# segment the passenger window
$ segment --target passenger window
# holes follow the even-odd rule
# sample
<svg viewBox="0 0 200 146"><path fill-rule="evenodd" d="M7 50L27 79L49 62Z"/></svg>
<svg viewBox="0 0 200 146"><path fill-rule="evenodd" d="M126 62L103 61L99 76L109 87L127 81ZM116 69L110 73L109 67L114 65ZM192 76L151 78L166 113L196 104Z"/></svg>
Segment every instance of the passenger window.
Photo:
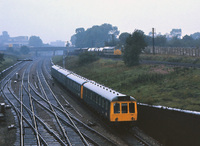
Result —
<svg viewBox="0 0 200 146"><path fill-rule="evenodd" d="M119 103L115 103L114 106L114 113L120 113L120 104Z"/></svg>
<svg viewBox="0 0 200 146"><path fill-rule="evenodd" d="M122 113L127 113L128 109L127 111L127 103L123 103L121 104L122 108Z"/></svg>
<svg viewBox="0 0 200 146"><path fill-rule="evenodd" d="M106 101L106 110L108 110L108 101Z"/></svg>
<svg viewBox="0 0 200 146"><path fill-rule="evenodd" d="M92 92L91 92L90 96L91 100L95 101L94 100L94 98Z"/></svg>
<svg viewBox="0 0 200 146"><path fill-rule="evenodd" d="M104 99L102 99L102 108L104 108Z"/></svg>
<svg viewBox="0 0 200 146"><path fill-rule="evenodd" d="M96 104L98 104L98 95L96 95Z"/></svg>
<svg viewBox="0 0 200 146"><path fill-rule="evenodd" d="M99 97L99 105L101 105L101 97Z"/></svg>
<svg viewBox="0 0 200 146"><path fill-rule="evenodd" d="M131 113L135 113L135 103L129 103L129 112Z"/></svg>

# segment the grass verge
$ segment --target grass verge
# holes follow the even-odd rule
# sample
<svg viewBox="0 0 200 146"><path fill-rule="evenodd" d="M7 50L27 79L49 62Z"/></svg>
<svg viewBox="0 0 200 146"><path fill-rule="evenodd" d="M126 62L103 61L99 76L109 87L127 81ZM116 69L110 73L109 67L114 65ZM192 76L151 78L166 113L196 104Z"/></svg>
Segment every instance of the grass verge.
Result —
<svg viewBox="0 0 200 146"><path fill-rule="evenodd" d="M200 70L193 68L173 67L162 65L140 65L132 67L126 67L122 60L101 59L95 62L86 65L78 66L78 57L68 57L66 61L66 68L75 72L89 79L93 80L124 94L130 95L136 98L138 102L140 102L155 105L161 105L166 106L183 109L191 110L200 111ZM57 60L56 64L62 65L62 61Z"/></svg>
<svg viewBox="0 0 200 146"><path fill-rule="evenodd" d="M2 71L10 66L11 66L16 63L17 63L17 57L16 56L8 55L4 55L4 59L5 59L2 63L1 65L0 63L0 73Z"/></svg>

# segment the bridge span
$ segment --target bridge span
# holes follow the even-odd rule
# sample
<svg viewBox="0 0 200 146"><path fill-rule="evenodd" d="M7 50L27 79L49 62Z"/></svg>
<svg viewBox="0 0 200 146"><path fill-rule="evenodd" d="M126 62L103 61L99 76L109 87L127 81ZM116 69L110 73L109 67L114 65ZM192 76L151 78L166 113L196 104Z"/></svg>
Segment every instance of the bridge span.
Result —
<svg viewBox="0 0 200 146"><path fill-rule="evenodd" d="M31 52L36 56L49 56L62 55L66 54L70 52L72 52L76 49L73 47L31 47L30 49L30 53Z"/></svg>

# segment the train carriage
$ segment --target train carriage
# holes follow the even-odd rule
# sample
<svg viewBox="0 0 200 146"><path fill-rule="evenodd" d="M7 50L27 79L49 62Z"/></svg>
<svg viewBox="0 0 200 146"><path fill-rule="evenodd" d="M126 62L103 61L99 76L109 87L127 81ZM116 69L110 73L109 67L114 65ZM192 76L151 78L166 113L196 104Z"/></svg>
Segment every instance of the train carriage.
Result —
<svg viewBox="0 0 200 146"><path fill-rule="evenodd" d="M54 78L69 90L81 99L99 113L111 122L118 122L133 121L137 121L137 104L135 98L117 92L101 85L93 81L91 81L68 70L64 69L58 66L54 65L52 68L51 73Z"/></svg>
<svg viewBox="0 0 200 146"><path fill-rule="evenodd" d="M52 65L51 72L51 73L56 80L60 82L63 86L66 86L67 84L67 76L71 74L72 72L68 70L62 68L62 67L55 65L53 67Z"/></svg>
<svg viewBox="0 0 200 146"><path fill-rule="evenodd" d="M135 98L119 93L108 88L98 84L99 83L92 82L88 82L83 85L83 100L91 106L98 112L102 114L105 118L110 119L108 120L112 122L131 121L136 121L137 119L137 106Z"/></svg>
<svg viewBox="0 0 200 146"><path fill-rule="evenodd" d="M85 78L76 74L71 74L67 76L67 85L66 85L68 89L82 99L84 97L82 96L83 90L83 84L89 81L88 80L88 79Z"/></svg>

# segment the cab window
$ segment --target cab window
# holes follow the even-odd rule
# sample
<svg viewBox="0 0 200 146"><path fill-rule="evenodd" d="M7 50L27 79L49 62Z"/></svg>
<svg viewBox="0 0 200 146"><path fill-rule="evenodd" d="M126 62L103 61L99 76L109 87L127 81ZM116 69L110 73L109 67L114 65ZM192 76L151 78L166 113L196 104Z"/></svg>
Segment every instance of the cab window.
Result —
<svg viewBox="0 0 200 146"><path fill-rule="evenodd" d="M129 103L129 112L131 113L135 113L135 103Z"/></svg>
<svg viewBox="0 0 200 146"><path fill-rule="evenodd" d="M127 113L128 109L127 111L128 107L127 109L127 103L123 103L121 104L122 108L122 113Z"/></svg>
<svg viewBox="0 0 200 146"><path fill-rule="evenodd" d="M120 113L120 104L119 103L115 103L114 106L114 113Z"/></svg>

